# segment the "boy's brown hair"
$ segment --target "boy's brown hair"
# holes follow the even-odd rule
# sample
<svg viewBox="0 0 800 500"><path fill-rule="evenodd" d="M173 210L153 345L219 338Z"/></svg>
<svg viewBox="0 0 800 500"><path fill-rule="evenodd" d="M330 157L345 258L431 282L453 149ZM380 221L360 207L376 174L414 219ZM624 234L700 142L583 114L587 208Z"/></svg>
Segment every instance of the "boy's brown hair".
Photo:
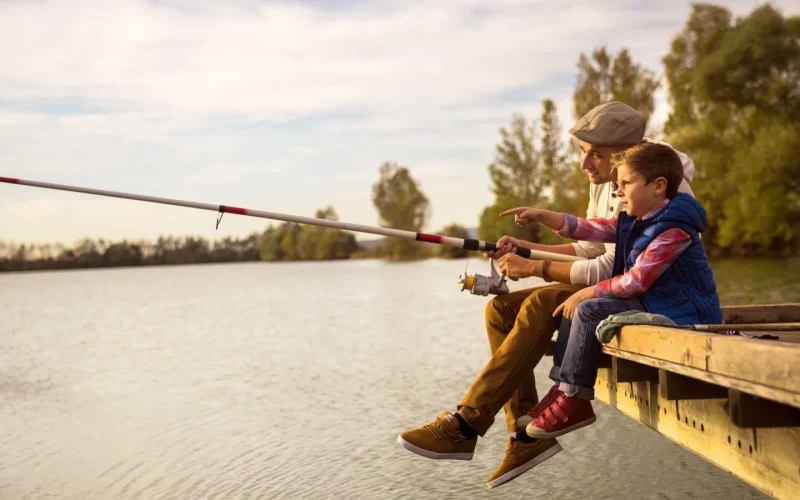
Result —
<svg viewBox="0 0 800 500"><path fill-rule="evenodd" d="M644 142L615 154L612 161L614 169L623 164L627 164L632 170L643 176L648 184L660 177L665 178L667 183L666 192L666 197L671 199L676 195L683 178L683 166L678 154L669 146L656 143Z"/></svg>

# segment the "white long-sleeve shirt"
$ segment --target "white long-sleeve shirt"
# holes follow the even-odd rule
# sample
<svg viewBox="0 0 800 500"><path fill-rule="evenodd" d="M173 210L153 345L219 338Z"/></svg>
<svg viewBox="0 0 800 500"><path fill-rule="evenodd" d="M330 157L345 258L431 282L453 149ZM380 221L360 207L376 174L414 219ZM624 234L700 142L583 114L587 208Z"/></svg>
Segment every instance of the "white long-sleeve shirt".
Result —
<svg viewBox="0 0 800 500"><path fill-rule="evenodd" d="M577 256L586 258L590 260L573 262L570 271L570 280L572 284L595 285L600 282L611 278L613 268L615 243L594 243L583 241L572 243ZM590 196L586 218L614 218L619 212L621 205L619 198L613 195L618 187L614 181L598 185L590 184ZM678 190L694 196L689 183L695 174L695 167L691 159L684 153L676 151L681 159L684 170L684 177ZM650 142L659 142L646 140Z"/></svg>

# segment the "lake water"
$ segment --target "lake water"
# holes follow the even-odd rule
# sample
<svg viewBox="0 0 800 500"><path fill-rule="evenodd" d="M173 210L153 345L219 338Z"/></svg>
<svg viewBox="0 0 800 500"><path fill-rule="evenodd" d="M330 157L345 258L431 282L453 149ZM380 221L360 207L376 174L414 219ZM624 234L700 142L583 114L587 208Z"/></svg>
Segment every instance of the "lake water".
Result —
<svg viewBox="0 0 800 500"><path fill-rule="evenodd" d="M478 447L473 461L433 461L409 453L395 442L398 432L429 422L444 410L453 409L489 355L482 319L486 298L460 292L456 280L466 261L428 261L399 264L365 261L271 264L259 263L10 274L0 275L0 447L0 500L47 499L444 498L541 499L576 498L733 499L767 498L751 487L599 402L597 424L561 438L565 451L505 486L489 491L484 482L501 460L506 440L502 412ZM714 264L724 303L800 302L800 260L786 261L728 261ZM542 391L551 357L535 371ZM469 272L486 272L486 263L473 259Z"/></svg>

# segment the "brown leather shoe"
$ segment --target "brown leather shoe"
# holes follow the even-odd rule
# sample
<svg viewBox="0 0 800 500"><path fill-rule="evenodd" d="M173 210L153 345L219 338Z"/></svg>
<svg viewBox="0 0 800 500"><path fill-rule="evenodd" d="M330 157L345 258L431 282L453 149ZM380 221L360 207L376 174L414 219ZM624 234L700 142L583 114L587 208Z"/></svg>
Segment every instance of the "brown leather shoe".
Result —
<svg viewBox="0 0 800 500"><path fill-rule="evenodd" d="M487 488L493 488L499 486L517 477L550 458L562 450L561 445L554 439L544 439L529 443L521 442L510 436L503 460L498 468L487 480Z"/></svg>
<svg viewBox="0 0 800 500"><path fill-rule="evenodd" d="M460 433L458 419L452 413L444 412L438 418L429 424L400 434L397 439L400 444L410 451L425 457L435 459L445 459L468 460L472 459L478 436L467 438Z"/></svg>

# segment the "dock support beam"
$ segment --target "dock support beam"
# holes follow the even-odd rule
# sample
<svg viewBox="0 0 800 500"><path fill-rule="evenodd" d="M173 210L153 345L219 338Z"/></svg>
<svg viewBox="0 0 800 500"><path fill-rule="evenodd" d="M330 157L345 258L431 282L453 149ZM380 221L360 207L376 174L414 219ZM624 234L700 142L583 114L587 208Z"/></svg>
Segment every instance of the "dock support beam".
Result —
<svg viewBox="0 0 800 500"><path fill-rule="evenodd" d="M726 389L718 387L711 390L691 385L678 386L683 393L667 391L671 398L681 395L688 399L668 399L660 387L660 381L674 382L673 373L658 369L658 381L652 381L652 372L645 366L634 368L618 361L634 362L612 357L612 367L600 369L595 389L597 399L614 407L627 416L653 429L674 442L707 460L776 499L800 499L800 427L784 427L793 423L793 408L776 403L777 407L767 406L745 394L733 394L733 400ZM780 420L768 420L761 412L762 408L771 411L779 408L789 413ZM724 392L725 397L698 398L703 390L711 396L718 396ZM633 380L650 377L647 381ZM621 373L624 381L616 378Z"/></svg>

